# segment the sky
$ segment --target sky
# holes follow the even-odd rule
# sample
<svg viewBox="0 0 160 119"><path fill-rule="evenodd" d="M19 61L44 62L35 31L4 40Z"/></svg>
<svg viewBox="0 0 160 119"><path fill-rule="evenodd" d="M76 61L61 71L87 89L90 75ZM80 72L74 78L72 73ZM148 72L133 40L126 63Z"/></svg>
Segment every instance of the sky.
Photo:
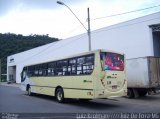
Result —
<svg viewBox="0 0 160 119"><path fill-rule="evenodd" d="M0 0L0 33L11 33L27 35L37 34L42 35L47 35L47 34L51 37L57 37L55 38L65 39L79 34L86 33L86 29L82 26L76 18L66 6L57 4L57 0ZM122 22L133 19L153 13L160 12L160 0L61 0L61 2L65 3L76 15L88 30L87 21L87 7L90 11L90 17L91 31L105 27ZM112 15L124 13L132 11L136 11L134 10L138 10L137 12L133 12L116 16L110 16ZM148 8L150 7L154 7L149 9L141 10L140 9Z"/></svg>

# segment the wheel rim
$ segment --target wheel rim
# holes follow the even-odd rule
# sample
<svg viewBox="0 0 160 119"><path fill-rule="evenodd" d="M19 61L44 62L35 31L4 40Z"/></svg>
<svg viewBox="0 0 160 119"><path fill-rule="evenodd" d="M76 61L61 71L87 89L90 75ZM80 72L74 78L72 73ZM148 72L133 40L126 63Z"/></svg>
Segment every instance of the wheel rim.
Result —
<svg viewBox="0 0 160 119"><path fill-rule="evenodd" d="M28 95L31 95L31 88L29 87L28 91Z"/></svg>
<svg viewBox="0 0 160 119"><path fill-rule="evenodd" d="M57 98L60 102L62 99L63 95L61 91L58 91L57 94Z"/></svg>

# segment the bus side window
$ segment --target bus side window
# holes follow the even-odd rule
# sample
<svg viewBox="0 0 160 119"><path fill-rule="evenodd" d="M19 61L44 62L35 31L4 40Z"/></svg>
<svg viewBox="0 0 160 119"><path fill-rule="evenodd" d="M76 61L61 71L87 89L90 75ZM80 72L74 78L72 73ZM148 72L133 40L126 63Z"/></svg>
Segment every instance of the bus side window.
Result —
<svg viewBox="0 0 160 119"><path fill-rule="evenodd" d="M85 63L85 57L81 57L77 58L77 75L85 74L85 71L83 69L84 67L83 66Z"/></svg>
<svg viewBox="0 0 160 119"><path fill-rule="evenodd" d="M48 63L48 71L47 72L49 76L55 76L56 74L56 62L52 62Z"/></svg>
<svg viewBox="0 0 160 119"><path fill-rule="evenodd" d="M28 77L30 77L34 76L34 66L29 66L28 68L28 72L27 73Z"/></svg>
<svg viewBox="0 0 160 119"><path fill-rule="evenodd" d="M92 73L94 65L94 55L86 55L88 56L79 57L77 60L77 75L88 75Z"/></svg>
<svg viewBox="0 0 160 119"><path fill-rule="evenodd" d="M86 62L85 66L86 74L91 74L93 70L94 66L94 55L90 55L92 56L87 56L86 58Z"/></svg>
<svg viewBox="0 0 160 119"><path fill-rule="evenodd" d="M39 74L39 66L37 65L35 65L34 76L38 76Z"/></svg>
<svg viewBox="0 0 160 119"><path fill-rule="evenodd" d="M76 58L72 58L74 59L69 59L68 68L68 75L75 75L76 73Z"/></svg>
<svg viewBox="0 0 160 119"><path fill-rule="evenodd" d="M48 68L48 64L46 63L42 65L43 69L42 67L43 71L41 72L43 72L43 76L47 76L48 74L48 70L47 72Z"/></svg>
<svg viewBox="0 0 160 119"><path fill-rule="evenodd" d="M38 67L38 76L42 76L43 72L43 68L41 63Z"/></svg>
<svg viewBox="0 0 160 119"><path fill-rule="evenodd" d="M21 82L25 81L25 80L27 76L27 67L24 67L21 74Z"/></svg>
<svg viewBox="0 0 160 119"><path fill-rule="evenodd" d="M68 60L63 60L62 63L62 69L63 75L62 73L63 76L68 75Z"/></svg>
<svg viewBox="0 0 160 119"><path fill-rule="evenodd" d="M63 71L62 66L63 65L62 61L57 61L56 72L58 75L59 76L61 76Z"/></svg>

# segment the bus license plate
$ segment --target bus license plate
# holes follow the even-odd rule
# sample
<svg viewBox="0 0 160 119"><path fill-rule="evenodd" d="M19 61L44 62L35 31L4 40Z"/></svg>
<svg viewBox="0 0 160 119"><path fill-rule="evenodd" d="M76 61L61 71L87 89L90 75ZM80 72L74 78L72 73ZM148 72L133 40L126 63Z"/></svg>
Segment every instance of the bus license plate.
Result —
<svg viewBox="0 0 160 119"><path fill-rule="evenodd" d="M115 86L112 86L112 89L117 89L117 85L113 85Z"/></svg>

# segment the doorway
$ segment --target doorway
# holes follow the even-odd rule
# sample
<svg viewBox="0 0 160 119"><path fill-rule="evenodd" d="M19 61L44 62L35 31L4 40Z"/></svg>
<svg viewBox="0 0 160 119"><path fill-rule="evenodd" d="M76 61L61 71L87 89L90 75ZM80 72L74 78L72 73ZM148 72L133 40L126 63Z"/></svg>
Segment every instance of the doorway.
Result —
<svg viewBox="0 0 160 119"><path fill-rule="evenodd" d="M158 24L150 26L152 29L153 43L154 56L156 57L160 57L160 24Z"/></svg>
<svg viewBox="0 0 160 119"><path fill-rule="evenodd" d="M16 82L16 66L9 66L8 69L8 81L11 82Z"/></svg>

